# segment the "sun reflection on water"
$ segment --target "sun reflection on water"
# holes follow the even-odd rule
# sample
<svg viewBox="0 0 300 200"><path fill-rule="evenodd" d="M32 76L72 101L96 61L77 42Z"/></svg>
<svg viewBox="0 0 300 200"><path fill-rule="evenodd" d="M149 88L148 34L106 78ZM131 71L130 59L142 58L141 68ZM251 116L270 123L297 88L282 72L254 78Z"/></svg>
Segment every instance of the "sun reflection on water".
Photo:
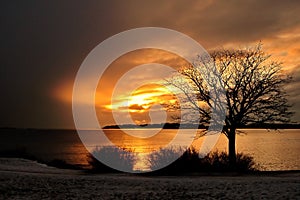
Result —
<svg viewBox="0 0 300 200"><path fill-rule="evenodd" d="M177 134L177 129L158 129L153 131L159 132L157 134L148 138L135 137L131 135L125 133L121 130L116 129L114 130L104 130L106 135L113 144L117 147L126 151L135 153L135 163L132 170L139 171L149 171L151 167L151 160L149 156L150 153L157 153L163 148L167 147L168 145ZM190 139L188 134L191 130L185 129L178 143L172 143L172 148L175 150L174 155L179 152L175 149L185 148L189 147L185 146ZM150 133L148 132L153 130L143 129L133 129L131 130L127 130L127 132L134 132L134 135L144 136ZM204 138L205 137L201 137L196 139L192 142L191 147L197 150L199 150Z"/></svg>

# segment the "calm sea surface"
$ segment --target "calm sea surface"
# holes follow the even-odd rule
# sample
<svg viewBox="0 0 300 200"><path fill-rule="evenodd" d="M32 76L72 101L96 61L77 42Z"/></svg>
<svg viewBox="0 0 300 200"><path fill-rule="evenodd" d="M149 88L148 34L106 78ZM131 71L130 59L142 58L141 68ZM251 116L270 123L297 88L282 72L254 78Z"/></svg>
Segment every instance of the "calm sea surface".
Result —
<svg viewBox="0 0 300 200"><path fill-rule="evenodd" d="M87 165L87 150L83 145L76 131L56 130L0 130L0 151L5 151L19 149L35 156L46 160L61 159L69 163L83 166ZM300 170L300 129L294 129L275 131L268 131L264 129L244 129L241 134L237 135L237 151L253 156L256 162L261 166L263 170ZM121 130L105 130L106 134L113 143L122 147L133 149L137 152L149 152L164 146L170 142L176 134L178 130L170 129L165 129L149 139L148 137L159 131L154 129L140 129L136 130L126 130L128 134L122 134ZM84 131L88 138L86 146L89 150L94 148L99 145L95 142L98 135L97 131ZM213 150L214 151L227 151L227 138L222 134ZM189 130L183 130L182 137L174 146L183 144L191 138L187 137ZM202 137L193 141L193 145L197 148L201 146L203 139ZM133 139L130 135L138 136L140 139Z"/></svg>

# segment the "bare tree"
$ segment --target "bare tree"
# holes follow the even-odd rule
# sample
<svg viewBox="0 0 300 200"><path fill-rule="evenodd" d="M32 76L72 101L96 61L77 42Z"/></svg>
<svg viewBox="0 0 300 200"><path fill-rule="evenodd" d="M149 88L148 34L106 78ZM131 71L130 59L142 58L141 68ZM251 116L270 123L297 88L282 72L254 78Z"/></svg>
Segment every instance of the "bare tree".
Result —
<svg viewBox="0 0 300 200"><path fill-rule="evenodd" d="M278 123L288 123L293 112L289 112L289 105L287 99L287 95L284 90L284 86L291 81L291 77L283 73L282 64L278 62L270 60L270 55L265 54L261 48L261 43L256 46L245 50L222 50L211 53L210 65L208 64L207 59L200 56L192 66L183 67L180 72L189 82L189 84L182 84L179 78L174 77L168 82L178 88L186 95L186 101L199 113L202 124L211 124L211 114L216 111L220 112L225 110L224 120L219 121L217 120L212 123L222 123L223 128L222 131L228 139L228 146L230 163L234 165L236 161L236 148L235 148L237 128L243 126L253 124ZM224 95L217 95L222 93L212 89L215 84L220 84L224 89ZM197 100L192 100L188 94L193 94L197 95ZM217 78L211 79L212 75ZM214 67L211 67L211 62ZM226 104L221 104L222 101Z"/></svg>

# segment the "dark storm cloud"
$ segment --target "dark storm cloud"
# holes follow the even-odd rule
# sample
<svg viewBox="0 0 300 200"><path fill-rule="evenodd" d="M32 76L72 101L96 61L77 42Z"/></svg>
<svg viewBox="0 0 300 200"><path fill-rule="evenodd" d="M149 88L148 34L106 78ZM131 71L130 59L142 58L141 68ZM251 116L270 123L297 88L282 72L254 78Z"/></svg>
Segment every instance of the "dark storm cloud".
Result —
<svg viewBox="0 0 300 200"><path fill-rule="evenodd" d="M1 91L0 118L0 126L37 127L73 127L71 105L63 102L59 102L50 95L54 86L64 81L72 82L81 63L85 57L95 46L108 37L128 29L144 26L158 26L175 29L191 36L196 39L207 48L213 48L227 43L238 42L242 43L270 38L283 31L287 31L299 25L299 19L300 7L298 1L256 1L252 0L240 1L196 1L192 0L180 1L160 1L156 0L150 1L80 1L76 0L64 1L34 1L30 0L20 1L1 1L0 6L0 57L1 61L0 86Z"/></svg>
<svg viewBox="0 0 300 200"><path fill-rule="evenodd" d="M63 126L67 122L69 123L71 115L70 105L59 104L53 100L49 93L54 84L63 79L73 79L80 64L84 58L93 47L106 38L122 30L122 22L113 17L119 8L112 3L109 5L102 4L97 1L87 3L80 1L2 1L0 8L1 30L0 34L1 46L1 64L0 85L2 93L1 104L1 125L8 126L50 126L54 125ZM56 118L65 115L58 120Z"/></svg>
<svg viewBox="0 0 300 200"><path fill-rule="evenodd" d="M298 65L291 73L291 74L293 78L292 83L291 82L287 88L287 92L289 96L290 97L288 97L291 104L293 105L292 110L295 113L292 119L294 121L300 121L300 100L300 65Z"/></svg>
<svg viewBox="0 0 300 200"><path fill-rule="evenodd" d="M208 46L213 45L222 45L229 42L236 41L240 42L242 41L247 42L255 40L260 40L275 35L279 32L299 25L300 19L299 15L300 11L299 1L282 1L278 0L272 1L265 0L259 1L250 0L240 1L233 0L225 1L195 1L191 0L183 1L161 1L127 1L122 4L122 14L124 14L124 22L127 24L136 24L140 26L162 26L175 29L183 32L189 34Z"/></svg>
<svg viewBox="0 0 300 200"><path fill-rule="evenodd" d="M259 40L276 35L280 31L299 25L299 19L298 13L300 12L299 3L295 1L272 1L259 1L248 0L244 1L221 1L210 6L202 12L202 23L195 18L193 24L195 27L199 27L198 32L204 34L211 39L215 38L215 40L223 43L227 43L232 41L239 42L243 41L247 42L255 40ZM206 24L203 26L200 24Z"/></svg>

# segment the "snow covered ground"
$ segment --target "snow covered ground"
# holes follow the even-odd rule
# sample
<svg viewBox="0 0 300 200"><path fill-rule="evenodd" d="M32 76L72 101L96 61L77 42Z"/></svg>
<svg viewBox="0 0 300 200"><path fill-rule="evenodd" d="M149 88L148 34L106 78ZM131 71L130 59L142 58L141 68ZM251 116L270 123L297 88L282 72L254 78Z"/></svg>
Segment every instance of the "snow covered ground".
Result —
<svg viewBox="0 0 300 200"><path fill-rule="evenodd" d="M272 175L226 176L177 176L171 177L145 176L126 174L87 174L82 171L59 169L28 160L15 158L0 158L0 199L252 199L300 199L300 173L281 173Z"/></svg>

